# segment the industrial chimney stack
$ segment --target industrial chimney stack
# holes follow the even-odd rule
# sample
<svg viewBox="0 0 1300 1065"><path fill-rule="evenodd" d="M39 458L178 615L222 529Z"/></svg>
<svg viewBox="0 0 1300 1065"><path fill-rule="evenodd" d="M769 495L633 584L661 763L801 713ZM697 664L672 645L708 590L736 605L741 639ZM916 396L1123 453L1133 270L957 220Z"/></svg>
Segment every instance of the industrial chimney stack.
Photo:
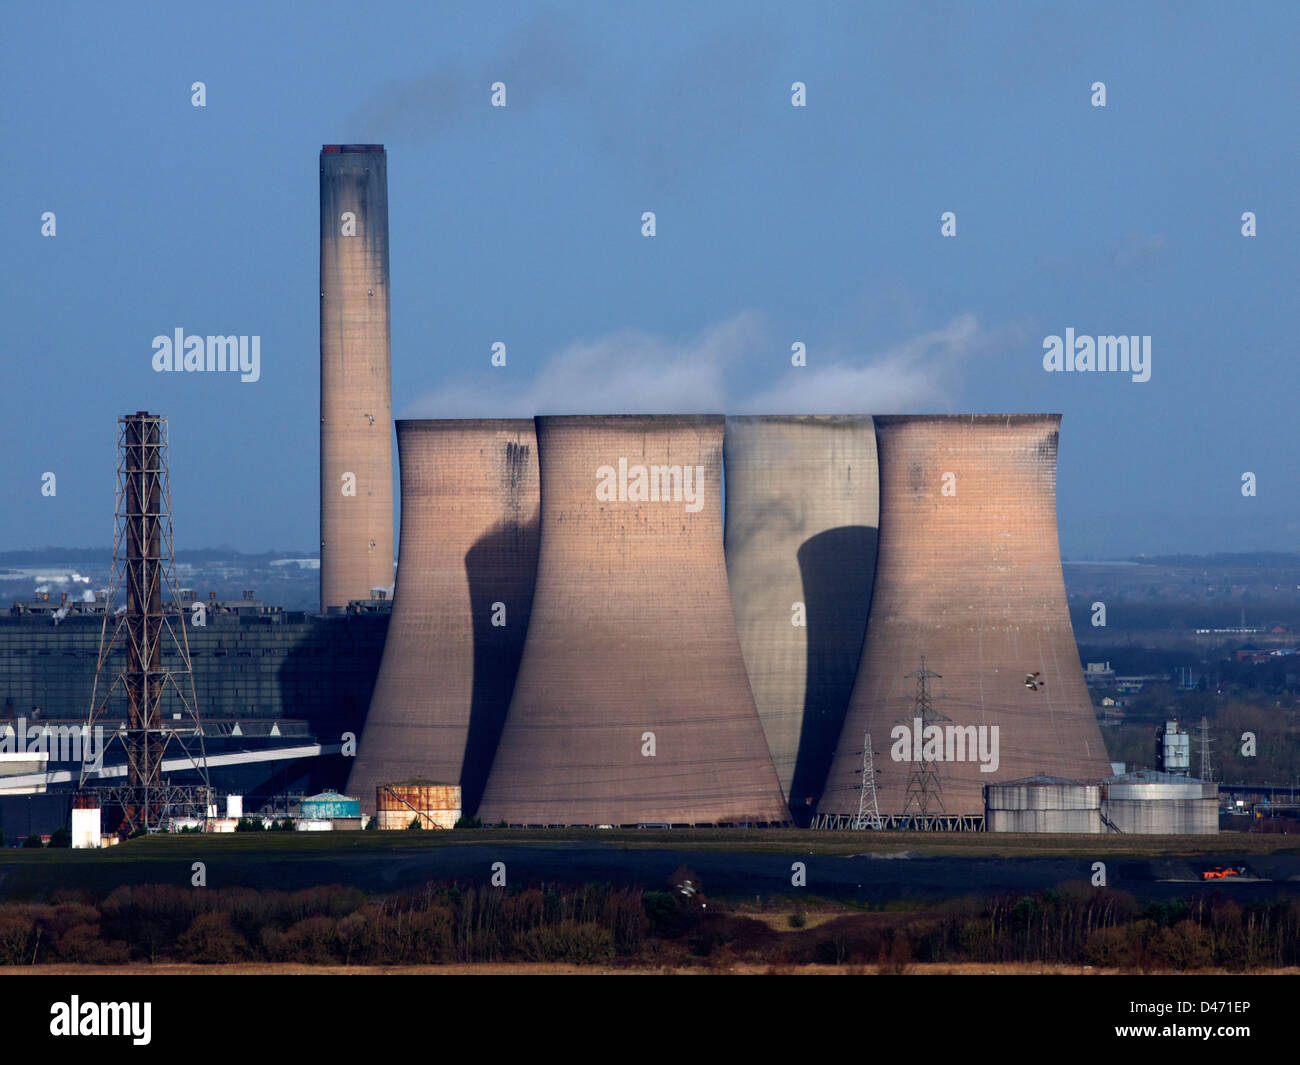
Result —
<svg viewBox="0 0 1300 1065"><path fill-rule="evenodd" d="M370 598L372 588L393 586L392 418L391 413L389 263L386 154L382 145L325 145L320 153L321 555L321 609L344 608L349 600Z"/></svg>

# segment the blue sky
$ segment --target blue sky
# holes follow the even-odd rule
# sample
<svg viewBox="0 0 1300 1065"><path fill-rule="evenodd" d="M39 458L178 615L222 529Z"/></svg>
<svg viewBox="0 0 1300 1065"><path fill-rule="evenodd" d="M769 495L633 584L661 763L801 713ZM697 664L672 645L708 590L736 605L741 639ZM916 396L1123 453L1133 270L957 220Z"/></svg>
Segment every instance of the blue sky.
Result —
<svg viewBox="0 0 1300 1065"><path fill-rule="evenodd" d="M8 320L0 376L0 549L110 543L116 416L142 408L169 416L177 546L304 549L318 543L318 151L323 142L384 142L389 158L395 416L483 416L586 411L1062 411L1059 505L1062 550L1071 557L1296 547L1300 540L1297 206L1300 8L1292 4L896 4L536 4L9 5L0 74L9 155L0 182L8 231L0 259ZM151 339L175 329L261 336L262 380L152 372ZM1044 372L1043 337L1078 332L1152 336L1152 379ZM505 81L509 106L491 109L489 85ZM1256 212L1259 236L1241 236L1241 212ZM957 237L940 237L942 212L957 213ZM791 107L792 82L807 83L807 108ZM507 343L507 368L488 365L496 340ZM808 366L789 366L794 341L807 344ZM1106 83L1107 107L1090 106L1092 82ZM1241 496L1242 472L1257 474L1258 496ZM208 106L190 106L190 84L202 80ZM645 210L656 212L658 236L640 236ZM41 237L43 211L56 212L57 236ZM44 471L58 475L55 498L40 494Z"/></svg>

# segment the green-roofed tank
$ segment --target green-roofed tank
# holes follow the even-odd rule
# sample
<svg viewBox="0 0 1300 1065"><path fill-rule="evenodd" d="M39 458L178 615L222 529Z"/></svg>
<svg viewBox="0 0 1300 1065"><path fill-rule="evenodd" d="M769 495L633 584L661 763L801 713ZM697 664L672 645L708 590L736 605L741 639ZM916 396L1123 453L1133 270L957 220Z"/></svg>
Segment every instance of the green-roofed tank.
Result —
<svg viewBox="0 0 1300 1065"><path fill-rule="evenodd" d="M308 820L359 819L361 815L359 798L349 797L328 789L318 794L304 798L301 803L301 819Z"/></svg>

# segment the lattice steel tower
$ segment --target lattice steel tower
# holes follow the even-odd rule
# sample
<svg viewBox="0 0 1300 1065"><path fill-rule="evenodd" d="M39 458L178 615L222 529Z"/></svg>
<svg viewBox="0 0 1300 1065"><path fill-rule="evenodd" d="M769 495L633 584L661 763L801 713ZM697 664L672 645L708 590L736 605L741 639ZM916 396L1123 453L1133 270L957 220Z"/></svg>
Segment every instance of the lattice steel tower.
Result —
<svg viewBox="0 0 1300 1065"><path fill-rule="evenodd" d="M880 815L875 782L874 755L870 733L864 735L863 763L861 771L862 780L857 817L851 827L855 829L883 829L884 823Z"/></svg>
<svg viewBox="0 0 1300 1065"><path fill-rule="evenodd" d="M926 830L932 827L932 819L935 813L942 815L944 811L941 784L934 762L923 756L919 759L911 759L903 815L912 816L912 827ZM926 658L922 656L919 670L907 674L906 679L916 679L914 719L906 724L920 728L922 734L914 739L914 746L919 739L920 750L924 753L926 729L932 724L952 720L933 709L927 682L932 678L938 679L942 676L926 669ZM931 811L931 801L937 802L938 811Z"/></svg>
<svg viewBox="0 0 1300 1065"><path fill-rule="evenodd" d="M1207 718L1203 715L1200 724L1200 779L1204 781L1213 780L1210 755L1210 749L1212 742L1209 735L1209 727Z"/></svg>
<svg viewBox="0 0 1300 1065"><path fill-rule="evenodd" d="M160 416L139 412L118 418L118 454L113 561L88 724L90 737L98 727L108 733L107 745L120 740L126 754L126 783L105 789L104 798L123 809L121 831L154 830L166 816L205 816L210 796L205 753L185 628L185 615L177 590L169 490L167 421ZM164 771L165 754L182 761L181 770L197 772L200 785L171 785ZM83 763L81 787L89 785L94 767Z"/></svg>

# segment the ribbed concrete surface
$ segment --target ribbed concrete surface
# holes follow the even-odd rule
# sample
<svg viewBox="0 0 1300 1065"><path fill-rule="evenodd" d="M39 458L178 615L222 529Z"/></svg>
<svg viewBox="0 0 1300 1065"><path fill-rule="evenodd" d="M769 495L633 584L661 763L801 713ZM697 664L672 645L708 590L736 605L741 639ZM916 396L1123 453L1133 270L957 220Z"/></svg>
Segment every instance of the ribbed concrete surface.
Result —
<svg viewBox="0 0 1300 1065"><path fill-rule="evenodd" d="M906 679L926 655L928 669L943 675L932 683L934 706L956 725L998 726L1000 765L996 773L980 773L978 761L938 762L944 810L949 813L981 813L983 784L1040 774L1072 779L1102 779L1111 771L1084 681L1067 611L1057 536L1055 496L1059 415L961 415L876 418L880 473L880 537L874 590L862 662L819 813L853 813L857 811L860 756L864 732L871 732L881 813L903 813L909 763L891 758L891 728L912 719L915 681ZM944 473L956 474L956 496L941 495ZM1025 686L1026 674L1039 673L1045 685L1034 691Z"/></svg>
<svg viewBox="0 0 1300 1065"><path fill-rule="evenodd" d="M486 821L532 824L698 824L789 820L747 680L728 593L722 541L720 491L723 425L722 416L538 417L542 494L541 539L535 600L519 678L479 815ZM700 469L698 510L684 498L656 501L637 499L635 489L613 491L625 499L599 500L600 467L618 471L622 459L634 484L636 466L690 467L693 489ZM656 754L644 757L645 733L653 733Z"/></svg>
<svg viewBox="0 0 1300 1065"><path fill-rule="evenodd" d="M726 558L733 608L751 686L780 781L796 820L805 824L814 812L843 722L861 654L871 596L879 511L876 439L870 416L760 416L727 418L724 449L726 476ZM795 603L800 603L805 624L796 626Z"/></svg>
<svg viewBox="0 0 1300 1065"><path fill-rule="evenodd" d="M321 556L321 607L344 606L351 599L369 599L371 588L393 585L392 419L390 373L389 258L386 155L380 146L342 146L342 152L320 152ZM344 212L355 214L356 236L342 236ZM342 495L344 473L355 474L356 496Z"/></svg>
<svg viewBox="0 0 1300 1065"><path fill-rule="evenodd" d="M539 491L537 449L532 419L521 420L397 421L402 497L399 566L392 615L380 670L348 788L368 812L375 812L376 785L418 778L461 786L465 812L472 814L478 804L514 686L532 606L538 542ZM503 625L493 625L496 603L504 605Z"/></svg>

